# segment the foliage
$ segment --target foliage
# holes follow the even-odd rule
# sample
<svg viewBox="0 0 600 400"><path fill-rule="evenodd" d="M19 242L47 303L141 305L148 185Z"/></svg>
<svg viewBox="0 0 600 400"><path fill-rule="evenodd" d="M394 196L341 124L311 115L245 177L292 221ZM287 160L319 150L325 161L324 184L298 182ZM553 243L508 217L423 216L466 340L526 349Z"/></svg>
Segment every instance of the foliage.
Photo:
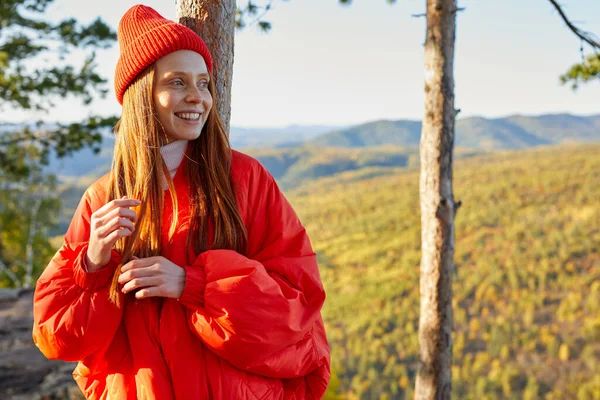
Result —
<svg viewBox="0 0 600 400"><path fill-rule="evenodd" d="M243 6L237 5L235 20L236 29L242 29L250 25L257 24L258 29L264 32L268 32L272 29L272 24L264 19L264 17L273 7L274 0L266 0L262 1L258 0L250 0ZM281 0L286 1L288 0Z"/></svg>
<svg viewBox="0 0 600 400"><path fill-rule="evenodd" d="M106 48L116 40L116 34L99 19L84 27L72 18L56 23L47 22L43 17L52 0L3 0L0 4L0 110L15 109L49 112L54 106L56 100L70 96L80 99L88 105L96 95L103 96L108 92L104 87L106 80L95 72L96 49ZM46 164L52 151L60 158L84 147L98 147L101 140L100 130L115 123L116 119L91 116L83 121L67 124L29 124L19 131L3 125L0 135L0 266L4 269L0 275L0 286L22 285L28 266L33 266L33 279L48 261L52 248L46 234L55 224L60 202L55 191L55 177L42 173L42 166ZM61 61L73 51L84 51L87 57L80 69ZM48 55L58 55L61 62L47 62Z"/></svg>
<svg viewBox="0 0 600 400"><path fill-rule="evenodd" d="M54 0L4 0L0 6L0 110L13 109L48 111L52 109L57 99L71 96L82 99L88 105L96 95L103 96L108 92L103 86L107 81L95 72L96 49L109 47L116 38L116 34L105 23L98 19L87 26L82 26L72 18L53 24L42 18L47 8ZM19 171L26 174L30 172L28 166L10 156L16 146L30 146L32 143L40 149L39 161L43 163L53 148L59 156L101 142L100 129L114 124L115 118L100 118L92 116L81 122L50 127L40 130L42 123L28 127L22 131L0 135L0 173L4 170ZM87 57L80 69L68 64L58 66L41 61L48 54L58 54L61 60L76 49L86 49Z"/></svg>
<svg viewBox="0 0 600 400"><path fill-rule="evenodd" d="M574 65L564 74L560 78L562 84L570 83L574 90L578 88L580 84L600 79L600 53L598 53L587 56L584 62Z"/></svg>
<svg viewBox="0 0 600 400"><path fill-rule="evenodd" d="M26 165L31 169L26 178L17 171L13 173L9 170L4 174L0 174L0 264L10 270L0 274L0 287L26 286L35 281L48 262L56 249L48 242L48 230L57 224L58 220L57 215L60 208L60 200L56 195L56 179L52 176L44 175L36 161L39 157L39 150L34 147L17 147L12 155L19 161L19 165ZM32 267L31 276L27 279L27 268L29 262Z"/></svg>
<svg viewBox="0 0 600 400"><path fill-rule="evenodd" d="M455 198L463 202L456 219L453 355L453 397L463 399L592 399L598 394L600 347L600 211L596 205L600 192L600 145L578 145L509 152L457 161L455 171ZM319 257L322 277L328 296L323 312L332 352L332 366L339 379L337 395L349 399L411 399L418 360L418 339L420 237L418 171L414 168L391 175L362 180L362 171L353 171L304 185L287 194L306 226Z"/></svg>

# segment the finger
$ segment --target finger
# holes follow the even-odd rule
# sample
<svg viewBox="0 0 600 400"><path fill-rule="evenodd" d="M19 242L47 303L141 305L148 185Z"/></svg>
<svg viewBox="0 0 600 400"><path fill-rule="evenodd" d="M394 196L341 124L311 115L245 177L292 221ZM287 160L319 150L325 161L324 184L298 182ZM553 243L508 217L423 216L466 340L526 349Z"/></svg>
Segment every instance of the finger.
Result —
<svg viewBox="0 0 600 400"><path fill-rule="evenodd" d="M138 218L137 213L129 208L123 207L116 207L107 213L103 216L96 220L102 221L105 225L107 221L109 221L118 216L130 219L134 222L137 222Z"/></svg>
<svg viewBox="0 0 600 400"><path fill-rule="evenodd" d="M103 240L105 245L111 248L112 248L118 239L119 239L126 236L130 236L133 232L126 228L122 229L115 230L106 237Z"/></svg>
<svg viewBox="0 0 600 400"><path fill-rule="evenodd" d="M144 288L139 290L135 293L135 297L138 299L142 299L152 297L164 297L162 294L162 289L159 287L155 286L151 286L151 287Z"/></svg>
<svg viewBox="0 0 600 400"><path fill-rule="evenodd" d="M151 258L134 259L125 264L121 269L122 273L127 271L131 269L135 269L147 267L151 266L155 264L154 260Z"/></svg>
<svg viewBox="0 0 600 400"><path fill-rule="evenodd" d="M125 207L127 208L137 206L141 204L140 200L124 198L120 199L111 201L100 208L93 213L92 216L99 218L105 215L109 212L116 207Z"/></svg>
<svg viewBox="0 0 600 400"><path fill-rule="evenodd" d="M124 271L122 267L120 276L119 274L118 282L122 284L127 282L133 279L152 276L156 275L155 269L151 266L149 267L133 269L129 269Z"/></svg>
<svg viewBox="0 0 600 400"><path fill-rule="evenodd" d="M159 280L155 277L144 277L140 278L136 278L131 280L124 285L122 289L123 293L127 293L133 290L154 286L158 286Z"/></svg>
<svg viewBox="0 0 600 400"><path fill-rule="evenodd" d="M106 225L96 230L96 234L98 237L103 238L107 236L114 231L123 228L129 229L131 232L135 231L135 227L134 223L130 220L126 218L117 216L113 220L109 221Z"/></svg>
<svg viewBox="0 0 600 400"><path fill-rule="evenodd" d="M123 207L127 208L137 206L142 203L140 200L130 199L125 198L125 199L112 200L112 201L106 204L94 212L92 215L98 218L103 216L115 208L119 207Z"/></svg>

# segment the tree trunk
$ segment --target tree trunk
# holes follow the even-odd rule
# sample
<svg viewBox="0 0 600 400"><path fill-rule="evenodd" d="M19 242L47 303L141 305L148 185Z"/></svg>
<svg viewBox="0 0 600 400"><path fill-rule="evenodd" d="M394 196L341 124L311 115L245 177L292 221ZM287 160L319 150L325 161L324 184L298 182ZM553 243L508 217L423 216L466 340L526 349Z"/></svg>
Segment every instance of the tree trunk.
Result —
<svg viewBox="0 0 600 400"><path fill-rule="evenodd" d="M236 4L235 0L176 0L178 22L194 30L206 43L211 53L213 60L213 75L216 86L216 106L226 130L229 134L231 107L231 92L233 69Z"/></svg>
<svg viewBox="0 0 600 400"><path fill-rule="evenodd" d="M21 283L18 278L9 267L6 266L4 262L0 259L0 272L4 272L13 282L16 288L21 288Z"/></svg>
<svg viewBox="0 0 600 400"><path fill-rule="evenodd" d="M37 197L34 201L33 207L31 212L30 225L28 240L26 247L26 271L23 288L28 289L32 287L33 279L32 281L33 269L33 251L34 239L37 232L37 217L42 201L42 197Z"/></svg>
<svg viewBox="0 0 600 400"><path fill-rule="evenodd" d="M419 329L420 363L416 381L415 400L449 399L451 395L452 329L453 325L452 302L452 283L454 244L454 217L459 205L454 204L452 185L452 166L455 122L453 64L455 35L456 0L427 0L427 27L425 49L425 109L420 146L421 168L420 183L422 256L420 270L420 310Z"/></svg>

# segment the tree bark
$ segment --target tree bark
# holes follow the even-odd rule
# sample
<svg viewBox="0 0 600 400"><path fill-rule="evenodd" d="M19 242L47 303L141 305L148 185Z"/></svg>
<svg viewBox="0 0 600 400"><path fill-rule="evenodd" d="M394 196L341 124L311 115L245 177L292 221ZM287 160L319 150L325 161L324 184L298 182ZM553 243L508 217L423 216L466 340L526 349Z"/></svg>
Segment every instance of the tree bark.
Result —
<svg viewBox="0 0 600 400"><path fill-rule="evenodd" d="M29 234L28 237L28 241L26 247L26 271L23 288L28 289L32 287L33 279L32 281L33 269L33 251L34 239L37 232L37 217L42 201L42 197L37 197L34 201L31 213Z"/></svg>
<svg viewBox="0 0 600 400"><path fill-rule="evenodd" d="M452 332L453 324L452 301L452 284L454 245L454 216L459 205L454 204L452 185L452 166L455 124L453 63L455 38L456 0L427 0L427 25L425 49L425 109L420 146L421 167L420 184L422 256L420 270L420 310L419 329L420 365L416 380L415 400L451 399Z"/></svg>
<svg viewBox="0 0 600 400"><path fill-rule="evenodd" d="M192 29L205 41L211 53L213 60L213 76L216 87L216 106L227 133L229 134L231 110L231 91L233 71L236 0L176 0L178 22Z"/></svg>

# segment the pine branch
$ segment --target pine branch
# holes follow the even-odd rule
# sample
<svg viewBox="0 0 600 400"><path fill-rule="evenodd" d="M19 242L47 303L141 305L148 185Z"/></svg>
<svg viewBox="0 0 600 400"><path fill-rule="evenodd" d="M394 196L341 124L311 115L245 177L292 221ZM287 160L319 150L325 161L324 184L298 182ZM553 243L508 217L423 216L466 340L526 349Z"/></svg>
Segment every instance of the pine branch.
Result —
<svg viewBox="0 0 600 400"><path fill-rule="evenodd" d="M259 5L250 0L247 6L243 8L237 7L236 14L236 28L242 29L248 26L256 24L261 31L268 32L271 28L271 23L262 19L272 8L275 0L262 1L266 5ZM251 18L249 17L254 17L250 22L246 22L246 18ZM262 8L262 12L258 13ZM286 1L288 0L281 0Z"/></svg>
<svg viewBox="0 0 600 400"><path fill-rule="evenodd" d="M562 8L557 2L556 0L548 0L555 8L569 29L578 37L583 41L587 43L595 49L600 50L600 42L593 37L595 36L593 33L584 31L575 26L569 19L566 14Z"/></svg>
<svg viewBox="0 0 600 400"><path fill-rule="evenodd" d="M274 1L275 0L270 0L268 4L267 5L263 7L263 12L258 16L253 19L248 25L252 25L259 21L261 21L262 17L270 10Z"/></svg>

